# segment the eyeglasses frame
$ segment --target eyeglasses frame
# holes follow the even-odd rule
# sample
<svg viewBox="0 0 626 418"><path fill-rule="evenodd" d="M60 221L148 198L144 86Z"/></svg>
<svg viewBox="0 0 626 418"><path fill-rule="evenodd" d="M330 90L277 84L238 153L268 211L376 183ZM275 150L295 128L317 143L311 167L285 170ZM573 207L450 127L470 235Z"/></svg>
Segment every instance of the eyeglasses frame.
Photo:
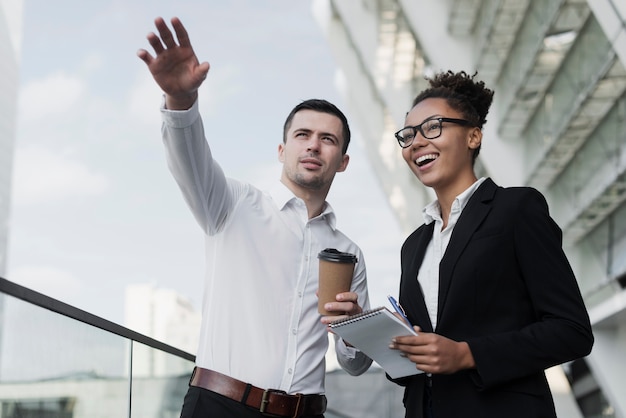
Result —
<svg viewBox="0 0 626 418"><path fill-rule="evenodd" d="M411 146L418 132L426 139L431 140L440 137L443 131L443 122L454 123L461 126L473 126L473 123L469 121L464 119L441 117L435 118L430 118L415 126L406 126L401 129L394 134L401 148L407 148ZM424 133L422 129L422 125L432 121L437 120L441 124L441 128L439 134L433 137L427 137ZM414 137L408 144L402 145L405 141L399 134L404 130L410 128L414 130Z"/></svg>

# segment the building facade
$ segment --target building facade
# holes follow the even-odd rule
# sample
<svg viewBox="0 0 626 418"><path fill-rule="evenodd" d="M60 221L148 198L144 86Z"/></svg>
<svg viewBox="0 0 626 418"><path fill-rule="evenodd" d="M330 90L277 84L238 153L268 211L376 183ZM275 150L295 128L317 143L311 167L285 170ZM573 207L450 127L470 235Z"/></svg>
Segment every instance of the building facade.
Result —
<svg viewBox="0 0 626 418"><path fill-rule="evenodd" d="M135 284L126 286L125 293L125 322L123 326L182 350L191 353L196 353L198 346L201 314L194 309L190 301L173 290L158 287L151 284ZM140 354L133 357L133 369L135 374L142 377L159 377L174 370L182 374L190 372L185 361L151 349L146 346L142 347L138 346L134 349Z"/></svg>
<svg viewBox="0 0 626 418"><path fill-rule="evenodd" d="M7 250L9 227L10 196L16 126L18 81L19 74L18 70L21 40L21 26L22 0L0 0L0 74L3 74L0 78L0 102L0 276L4 276L6 271Z"/></svg>
<svg viewBox="0 0 626 418"><path fill-rule="evenodd" d="M21 20L22 0L0 0L0 75L0 139L0 278L5 276L7 263L11 185L16 125L19 53L21 41ZM4 320L4 298L0 297L0 325ZM0 348L3 342L3 330L0 326Z"/></svg>
<svg viewBox="0 0 626 418"><path fill-rule="evenodd" d="M442 70L474 72L496 92L484 133L483 145L477 166L479 174L489 176L503 186L527 185L537 188L547 197L552 215L563 230L564 247L575 272L591 318L596 341L592 352L586 359L562 366L582 416L626 416L626 290L626 14L626 1L611 0L313 0L313 11L339 65L337 84L349 108L352 120L365 142L368 156L401 226L407 235L422 222L420 209L435 198L407 168L392 133L402 127L413 97L427 85L423 77Z"/></svg>

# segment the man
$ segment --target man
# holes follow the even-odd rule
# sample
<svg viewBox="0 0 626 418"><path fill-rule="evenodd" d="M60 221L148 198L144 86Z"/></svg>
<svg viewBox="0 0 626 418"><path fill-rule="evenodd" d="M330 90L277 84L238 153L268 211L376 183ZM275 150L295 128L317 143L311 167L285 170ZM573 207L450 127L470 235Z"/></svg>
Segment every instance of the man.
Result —
<svg viewBox="0 0 626 418"><path fill-rule="evenodd" d="M154 21L160 36L150 32L147 38L155 53L155 58L142 48L138 53L164 93L163 132L169 167L196 219L206 234L207 269L200 340L194 371L183 407L182 417L262 417L264 413L293 417L323 417L327 400L324 396L325 356L328 344L326 325L334 320L369 308L365 266L360 248L335 228L335 215L326 198L335 174L346 169L350 157L345 154L351 137L346 117L332 104L323 100L309 100L296 105L285 122L282 142L278 147L278 157L283 166L278 190L265 193L250 185L226 177L212 157L198 112L198 89L210 70L207 62L199 63L185 29L178 18L170 20L178 41L161 17ZM357 262L350 292L341 293L325 307L338 315L321 317L317 311L318 252L326 247L357 255ZM367 370L372 362L364 354L335 337L335 347L340 365L350 374L357 375ZM251 134L248 129L235 130L234 135Z"/></svg>

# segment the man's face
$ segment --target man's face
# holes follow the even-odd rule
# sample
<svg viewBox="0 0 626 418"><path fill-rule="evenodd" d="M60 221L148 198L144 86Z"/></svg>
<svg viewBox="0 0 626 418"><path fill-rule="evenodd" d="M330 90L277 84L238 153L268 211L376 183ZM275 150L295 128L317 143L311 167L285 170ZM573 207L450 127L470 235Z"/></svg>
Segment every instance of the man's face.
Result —
<svg viewBox="0 0 626 418"><path fill-rule="evenodd" d="M339 118L331 114L309 110L301 110L294 115L286 137L286 142L278 147L279 159L283 164L283 171L282 180L297 188L327 193L336 173L346 170L349 159L348 155L342 155L342 149L344 140L342 134L342 124Z"/></svg>

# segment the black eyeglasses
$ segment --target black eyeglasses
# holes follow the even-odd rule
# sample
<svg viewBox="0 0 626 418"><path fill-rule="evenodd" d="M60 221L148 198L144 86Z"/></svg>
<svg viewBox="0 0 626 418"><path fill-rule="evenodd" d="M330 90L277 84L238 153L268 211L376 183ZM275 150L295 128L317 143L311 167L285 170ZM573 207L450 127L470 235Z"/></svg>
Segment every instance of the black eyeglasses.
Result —
<svg viewBox="0 0 626 418"><path fill-rule="evenodd" d="M411 145L418 131L419 131L422 136L427 139L434 139L442 135L442 126L443 122L454 123L463 126L472 126L472 123L464 119L448 118L443 117L439 118L429 119L416 126L407 126L395 133L395 136L399 144L402 148L406 148Z"/></svg>

